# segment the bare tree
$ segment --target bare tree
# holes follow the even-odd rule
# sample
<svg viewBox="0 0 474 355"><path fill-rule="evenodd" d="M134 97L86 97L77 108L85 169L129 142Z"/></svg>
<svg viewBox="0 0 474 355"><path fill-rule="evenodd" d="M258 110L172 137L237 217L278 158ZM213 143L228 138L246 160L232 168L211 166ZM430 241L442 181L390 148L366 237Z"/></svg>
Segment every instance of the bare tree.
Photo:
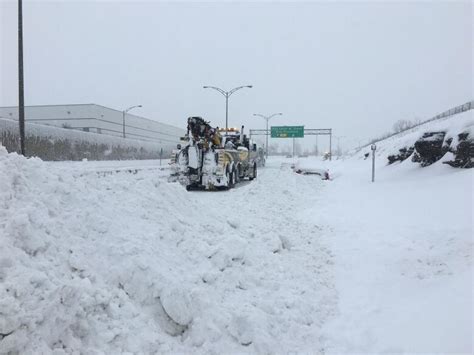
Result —
<svg viewBox="0 0 474 355"><path fill-rule="evenodd" d="M413 124L410 120L399 120L393 124L393 131L396 133L398 133L410 128L414 125Z"/></svg>

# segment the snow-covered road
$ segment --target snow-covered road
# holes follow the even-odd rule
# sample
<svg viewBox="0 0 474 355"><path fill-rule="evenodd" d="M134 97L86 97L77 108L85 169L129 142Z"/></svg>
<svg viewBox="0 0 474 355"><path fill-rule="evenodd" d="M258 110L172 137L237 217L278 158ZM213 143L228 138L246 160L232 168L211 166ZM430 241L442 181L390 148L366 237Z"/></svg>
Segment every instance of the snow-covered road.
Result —
<svg viewBox="0 0 474 355"><path fill-rule="evenodd" d="M59 353L171 353L251 353L404 352L470 352L472 345L472 218L472 171L453 171L439 164L422 171L407 165L389 168L379 165L376 185L368 182L366 161L335 161L329 165L335 179L323 182L319 177L293 174L286 159L272 158L255 181L243 183L230 191L206 192L188 192L177 183L168 183L162 170L139 170L134 173L95 174L88 163L56 165L7 153L0 146L0 183L10 188L0 190L0 352Z"/></svg>

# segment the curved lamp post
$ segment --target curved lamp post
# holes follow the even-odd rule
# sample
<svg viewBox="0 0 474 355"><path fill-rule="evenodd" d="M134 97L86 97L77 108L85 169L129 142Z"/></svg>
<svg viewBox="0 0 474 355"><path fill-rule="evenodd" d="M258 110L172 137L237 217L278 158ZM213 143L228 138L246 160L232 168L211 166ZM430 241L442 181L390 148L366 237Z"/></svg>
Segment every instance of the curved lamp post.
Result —
<svg viewBox="0 0 474 355"><path fill-rule="evenodd" d="M206 89L208 88L213 89L219 92L226 97L226 133L227 135L228 125L228 100L231 95L235 92L241 89L246 88L251 88L254 86L250 85L243 85L245 86L241 86L231 89L233 90L228 91L224 91L223 89L217 87L211 86L204 86L202 87Z"/></svg>
<svg viewBox="0 0 474 355"><path fill-rule="evenodd" d="M267 116L260 114L252 114L255 116L261 117L265 119L266 121L266 146L265 148L266 158L268 158L268 134L269 136L268 127L268 123L271 118L275 116L282 115L282 113L274 113L274 114Z"/></svg>
<svg viewBox="0 0 474 355"><path fill-rule="evenodd" d="M141 105L135 105L133 106L132 106L123 111L122 110L123 118L123 138L126 138L125 129L125 119L126 113L127 113L134 108L140 108L143 106Z"/></svg>

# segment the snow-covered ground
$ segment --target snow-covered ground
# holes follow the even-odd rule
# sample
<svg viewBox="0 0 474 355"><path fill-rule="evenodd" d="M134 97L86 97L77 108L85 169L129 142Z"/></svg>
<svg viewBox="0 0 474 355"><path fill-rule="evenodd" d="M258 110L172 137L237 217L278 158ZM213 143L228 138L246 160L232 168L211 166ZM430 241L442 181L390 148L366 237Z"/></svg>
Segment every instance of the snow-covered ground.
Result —
<svg viewBox="0 0 474 355"><path fill-rule="evenodd" d="M153 170L142 170L134 174L77 174L78 163L68 172L61 163L58 167L33 159L28 160L2 151L0 161L0 182L5 186L0 195L1 268L0 333L6 336L0 341L1 351L46 352L56 349L71 351L116 353L121 352L239 352L310 351L322 349L323 343L321 328L337 307L331 265L333 256L327 247L323 229L310 222L301 224L295 212L304 208L301 203L308 188L322 189L324 183L303 179L277 163L262 171L258 181L244 184L228 193L190 193L177 183L171 184Z"/></svg>
<svg viewBox="0 0 474 355"><path fill-rule="evenodd" d="M319 176L295 174L290 168L291 159L271 158L256 180L222 192L187 192L181 185L166 181L166 170L156 169L157 163L140 163L149 168L106 174L90 173L106 167L117 170L117 163L47 163L10 154L0 149L0 353L15 351L22 353L153 353L252 353L413 352L472 353L472 326L473 172L437 163L424 169L409 161L386 166L385 156L377 158L376 183L370 183L370 160L351 159L328 162L312 161L303 163L330 170L332 181L323 181Z"/></svg>
<svg viewBox="0 0 474 355"><path fill-rule="evenodd" d="M396 166L382 167L383 159L379 159L375 183L371 183L371 162L349 160L334 166L340 175L323 190L322 198L327 202L307 212L318 225L331 227L331 250L335 256L335 282L338 295L338 315L326 324L326 330L331 336L327 351L350 352L472 353L473 321L472 294L473 286L472 261L473 239L473 190L474 176L472 170L455 170L439 162L424 169L408 160Z"/></svg>
<svg viewBox="0 0 474 355"><path fill-rule="evenodd" d="M117 161L119 160L111 161L89 161L85 160L81 161L55 161L43 162L49 167L56 171L63 171L67 173L72 173L75 175L81 175L95 173L103 173L130 172L134 173L138 171L147 170L155 170L158 174L163 175L170 174L168 173L170 159L163 159L161 160L127 160Z"/></svg>

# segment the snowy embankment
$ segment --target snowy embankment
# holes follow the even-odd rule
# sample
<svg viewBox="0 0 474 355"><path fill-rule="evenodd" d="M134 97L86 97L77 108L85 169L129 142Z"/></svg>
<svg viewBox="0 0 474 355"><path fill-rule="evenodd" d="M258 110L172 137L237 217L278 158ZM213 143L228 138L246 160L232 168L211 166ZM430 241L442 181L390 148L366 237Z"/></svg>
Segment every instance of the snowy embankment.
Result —
<svg viewBox="0 0 474 355"><path fill-rule="evenodd" d="M457 169L442 163L450 157L444 157L430 166L423 167L409 159L387 166L387 155L411 145L426 132L444 131L448 139L466 131L472 134L474 125L473 110L438 121L434 121L399 135L377 143L376 166L376 182L371 184L371 158L362 161L360 153L347 159L330 162L313 163L314 167L329 168L334 181L322 191L321 200L326 201L304 214L319 225L332 227L331 250L335 256L336 287L339 297L338 314L324 327L329 340L326 350L335 352L446 353L473 353L473 252L474 241L473 218L473 203L474 169Z"/></svg>
<svg viewBox="0 0 474 355"><path fill-rule="evenodd" d="M452 139L451 147L455 148L458 143L458 135L461 133L468 133L471 138L474 136L474 110L470 110L458 114L423 124L410 129L376 143L377 148L376 155L383 158L379 163L385 166L388 162L387 157L390 155L394 155L398 154L400 149L412 147L418 139L422 137L424 133L431 132L446 132L444 139L444 143ZM363 158L365 154L371 154L371 149L369 145L354 153L359 158ZM445 160L452 159L452 153L448 153L441 159Z"/></svg>
<svg viewBox="0 0 474 355"><path fill-rule="evenodd" d="M159 142L126 138L91 132L85 132L74 129L68 129L36 123L27 122L25 142L28 155L38 157L48 161L68 161L72 160L79 161L85 158L93 160L104 160L147 159L161 157L168 157L171 151L180 140L177 136L169 140L165 139ZM18 122L10 119L0 118L0 141L10 152L17 151L19 146ZM172 141L176 138L176 144Z"/></svg>
<svg viewBox="0 0 474 355"><path fill-rule="evenodd" d="M72 353L172 352L199 353L319 351L325 346L322 327L335 311L337 298L332 281L332 254L326 245L326 231L310 220L300 223L297 214L315 203L325 182L296 175L287 169L281 170L279 163L262 170L258 180L224 193L190 193L178 184L171 184L153 171L139 171L135 174L77 174L77 165L69 171L35 159L25 159L0 148L0 182L3 187L0 196L0 352L41 353Z"/></svg>
<svg viewBox="0 0 474 355"><path fill-rule="evenodd" d="M145 163L136 173L96 174L103 168L118 170L117 163L47 163L10 154L0 147L0 186L0 228L0 353L11 351L23 353L124 353L261 353L400 352L472 353L472 327L473 169L455 169L439 161L424 168L408 159L387 167L385 154L376 156L376 183L370 183L371 161L355 158L322 162L309 159L300 164L329 170L333 181L323 181L317 176L295 174L290 168L292 160L271 158L256 180L226 192L188 192L178 184L167 183L165 171L154 168L156 162ZM379 142L378 147L395 146L402 142Z"/></svg>
<svg viewBox="0 0 474 355"><path fill-rule="evenodd" d="M106 173L129 172L134 173L145 170L155 170L155 172L163 176L169 176L169 165L170 159L163 159L161 160L134 160L90 161L85 160L81 161L43 162L47 166L53 169L57 172L63 171L67 173L72 173L76 176L87 174L101 173L108 174Z"/></svg>

